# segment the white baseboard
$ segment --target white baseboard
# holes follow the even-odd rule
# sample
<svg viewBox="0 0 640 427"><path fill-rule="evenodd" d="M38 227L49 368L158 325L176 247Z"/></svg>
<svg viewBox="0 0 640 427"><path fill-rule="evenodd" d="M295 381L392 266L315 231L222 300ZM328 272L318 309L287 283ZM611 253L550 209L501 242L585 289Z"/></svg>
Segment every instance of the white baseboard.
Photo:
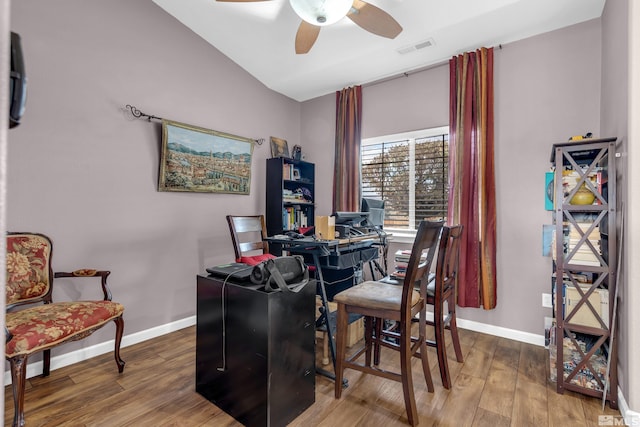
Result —
<svg viewBox="0 0 640 427"><path fill-rule="evenodd" d="M630 409L623 394L621 389L618 387L618 399L619 407L621 414L625 421L625 425L630 426L640 426L640 412L635 411Z"/></svg>
<svg viewBox="0 0 640 427"><path fill-rule="evenodd" d="M540 346L544 346L544 336L512 329L491 325L469 320L462 319L457 317L456 323L459 328L505 338ZM433 313L428 311L427 312L427 320L433 321Z"/></svg>
<svg viewBox="0 0 640 427"><path fill-rule="evenodd" d="M123 336L120 348L124 348L151 339L185 328L196 324L196 315L190 317L149 329L128 335ZM115 340L109 340L93 346L57 356L51 358L51 370L58 369L76 363L107 353L113 352ZM41 375L43 362L39 361L27 365L26 377L29 378L36 376ZM4 378L4 384L7 385L11 384L11 376L10 371L5 371Z"/></svg>
<svg viewBox="0 0 640 427"><path fill-rule="evenodd" d="M540 346L544 346L544 335L540 335L502 327L482 323L458 318L457 320L457 324L461 329L465 329L514 340Z"/></svg>

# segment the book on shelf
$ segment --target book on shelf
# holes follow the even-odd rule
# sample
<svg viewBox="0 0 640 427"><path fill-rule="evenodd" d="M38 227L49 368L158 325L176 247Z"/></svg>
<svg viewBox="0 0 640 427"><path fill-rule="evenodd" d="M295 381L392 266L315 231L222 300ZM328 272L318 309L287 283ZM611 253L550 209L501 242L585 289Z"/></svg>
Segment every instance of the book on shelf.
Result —
<svg viewBox="0 0 640 427"><path fill-rule="evenodd" d="M297 181L302 179L301 170L297 167L291 164L285 163L284 163L282 167L283 167L283 178L284 180L288 180Z"/></svg>
<svg viewBox="0 0 640 427"><path fill-rule="evenodd" d="M297 209L294 207L287 207L283 209L283 216L282 223L285 230L296 230L302 227L308 227L308 219L307 215L303 210Z"/></svg>
<svg viewBox="0 0 640 427"><path fill-rule="evenodd" d="M403 280L406 274L406 271L411 254L411 250L397 250L394 256L394 271L389 275L393 278L399 280ZM427 252L423 252L421 256L421 262L425 261L427 256Z"/></svg>
<svg viewBox="0 0 640 427"><path fill-rule="evenodd" d="M600 266L604 264L601 261L601 249L600 244L601 236L597 224L590 232L585 239L581 241L582 237L574 224L565 224L563 228L563 252L565 260L568 264L573 264L595 266ZM556 232L552 236L551 250L553 259L557 259L556 246ZM591 224L591 223L575 223L585 235ZM570 259L567 257L572 254Z"/></svg>
<svg viewBox="0 0 640 427"><path fill-rule="evenodd" d="M408 263L409 260L411 255L411 250L397 250L394 257L396 263L399 262L404 263ZM425 261L427 254L427 252L423 252L421 256L421 261Z"/></svg>
<svg viewBox="0 0 640 427"><path fill-rule="evenodd" d="M406 276L406 270L401 270L403 271L397 270L396 270L390 274L390 277L397 280L404 280L404 279Z"/></svg>
<svg viewBox="0 0 640 427"><path fill-rule="evenodd" d="M287 180L291 180L293 175L293 168L291 164L285 163L283 165L283 179Z"/></svg>

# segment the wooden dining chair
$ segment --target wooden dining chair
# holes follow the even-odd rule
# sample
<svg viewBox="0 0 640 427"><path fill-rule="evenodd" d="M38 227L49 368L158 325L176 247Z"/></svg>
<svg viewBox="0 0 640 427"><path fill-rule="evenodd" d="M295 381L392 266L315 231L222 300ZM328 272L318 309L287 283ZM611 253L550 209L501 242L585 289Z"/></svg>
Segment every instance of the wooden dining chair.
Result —
<svg viewBox="0 0 640 427"><path fill-rule="evenodd" d="M234 252L236 262L243 263L250 265L256 265L265 260L275 258L275 256L269 253L269 246L266 240L267 235L264 215L239 216L227 215L226 218L229 226Z"/></svg>
<svg viewBox="0 0 640 427"><path fill-rule="evenodd" d="M429 272L434 256L443 223L424 221L419 225L403 284L399 286L378 281L367 281L339 293L333 297L338 306L337 315L337 351L335 379L335 395L337 399L341 398L344 369L352 369L400 382L402 385L408 421L413 427L419 423L414 393L411 369L411 360L414 355L420 357L425 379L429 392L433 392L434 388L429 368L426 339L426 290ZM364 346L349 357L346 357L346 343L348 320L350 314L365 315L365 335ZM400 373L383 369L378 366L379 358L375 357L372 365L372 352L377 348L390 348L400 352ZM385 318L397 322L397 328L393 333L397 340L385 340L381 332ZM415 316L419 316L418 336L413 341L411 332L412 320ZM424 250L428 251L426 258L420 259ZM364 354L364 363L356 362ZM418 283L418 290L413 286Z"/></svg>
<svg viewBox="0 0 640 427"><path fill-rule="evenodd" d="M427 324L434 326L435 340L427 340L427 345L436 348L443 387L447 389L451 389L451 380L446 352L445 329L449 329L450 331L457 362L462 363L463 359L457 327L456 316L457 281L459 265L460 239L463 229L462 225L443 227L439 245L435 276L429 283L427 287L427 304L433 306L434 321L427 321Z"/></svg>

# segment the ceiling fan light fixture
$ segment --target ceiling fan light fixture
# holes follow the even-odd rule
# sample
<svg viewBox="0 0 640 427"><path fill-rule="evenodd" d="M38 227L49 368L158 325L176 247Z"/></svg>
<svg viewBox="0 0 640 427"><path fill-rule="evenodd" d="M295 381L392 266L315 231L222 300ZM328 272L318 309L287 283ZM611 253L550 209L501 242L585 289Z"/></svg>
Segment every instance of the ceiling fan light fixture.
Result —
<svg viewBox="0 0 640 427"><path fill-rule="evenodd" d="M353 0L289 0L291 6L298 16L308 23L317 26L324 26L332 24L338 21L347 15L353 4Z"/></svg>

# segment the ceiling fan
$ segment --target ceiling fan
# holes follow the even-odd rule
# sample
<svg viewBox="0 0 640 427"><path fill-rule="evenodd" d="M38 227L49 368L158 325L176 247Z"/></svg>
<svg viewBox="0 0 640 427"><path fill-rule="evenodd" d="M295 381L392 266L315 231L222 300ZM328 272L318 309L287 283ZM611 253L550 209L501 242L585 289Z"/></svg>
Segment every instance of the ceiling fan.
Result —
<svg viewBox="0 0 640 427"><path fill-rule="evenodd" d="M304 54L308 53L318 37L321 27L333 24L346 16L363 29L377 35L392 39L402 32L402 27L391 15L379 8L362 0L289 0L292 8L302 20L297 32L295 42L295 50L297 54ZM220 2L250 2L269 1L271 0L216 0Z"/></svg>

